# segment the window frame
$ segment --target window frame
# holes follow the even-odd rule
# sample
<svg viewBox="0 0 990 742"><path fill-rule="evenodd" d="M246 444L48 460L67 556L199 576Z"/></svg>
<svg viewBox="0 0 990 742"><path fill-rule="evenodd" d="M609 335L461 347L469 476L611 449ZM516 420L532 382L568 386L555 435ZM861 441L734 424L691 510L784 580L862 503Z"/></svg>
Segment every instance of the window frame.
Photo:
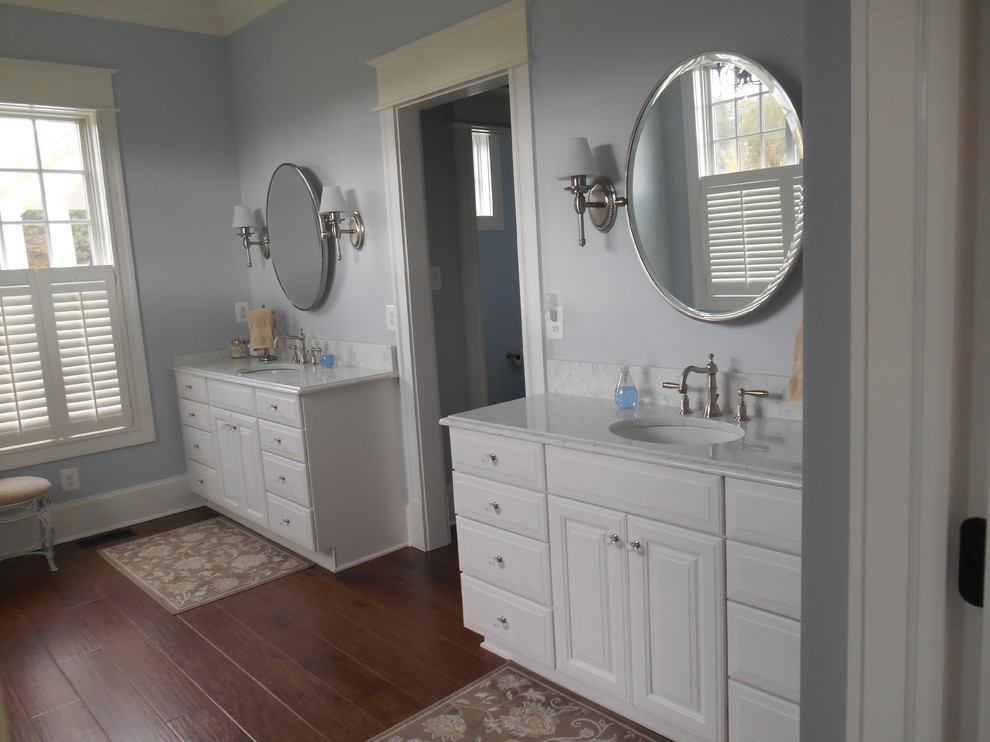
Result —
<svg viewBox="0 0 990 742"><path fill-rule="evenodd" d="M2 450L0 471L143 444L156 440L135 270L124 184L112 80L116 70L5 58L0 58L0 101L28 112L35 109L42 115L55 109L82 109L91 117L97 147L92 162L96 186L102 185L101 193L91 193L94 210L102 200L106 246L116 276L121 308L121 331L122 351L119 359L126 377L126 390L130 397L132 420L128 427Z"/></svg>

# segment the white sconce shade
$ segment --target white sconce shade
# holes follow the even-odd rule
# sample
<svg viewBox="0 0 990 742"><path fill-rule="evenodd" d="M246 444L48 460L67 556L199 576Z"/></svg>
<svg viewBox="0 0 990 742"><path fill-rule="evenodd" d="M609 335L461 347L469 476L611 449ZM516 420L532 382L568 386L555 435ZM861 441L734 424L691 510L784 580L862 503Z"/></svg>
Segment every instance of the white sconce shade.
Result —
<svg viewBox="0 0 990 742"><path fill-rule="evenodd" d="M338 212L348 212L349 210L344 199L341 187L337 185L325 186L322 189L319 211L322 214Z"/></svg>
<svg viewBox="0 0 990 742"><path fill-rule="evenodd" d="M598 172L588 139L584 137L575 137L564 141L561 151L558 167L557 180L569 180L574 177L581 176L596 175Z"/></svg>
<svg viewBox="0 0 990 742"><path fill-rule="evenodd" d="M237 230L246 227L257 227L257 222L250 208L245 205L238 205L234 207L232 229Z"/></svg>

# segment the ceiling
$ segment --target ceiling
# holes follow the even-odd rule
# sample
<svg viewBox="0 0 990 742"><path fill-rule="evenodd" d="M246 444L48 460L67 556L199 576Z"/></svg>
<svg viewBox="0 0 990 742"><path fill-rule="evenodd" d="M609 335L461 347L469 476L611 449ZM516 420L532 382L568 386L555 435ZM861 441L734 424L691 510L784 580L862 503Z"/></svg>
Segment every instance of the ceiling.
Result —
<svg viewBox="0 0 990 742"><path fill-rule="evenodd" d="M94 17L166 28L222 36L228 35L285 0L2 0L6 4Z"/></svg>

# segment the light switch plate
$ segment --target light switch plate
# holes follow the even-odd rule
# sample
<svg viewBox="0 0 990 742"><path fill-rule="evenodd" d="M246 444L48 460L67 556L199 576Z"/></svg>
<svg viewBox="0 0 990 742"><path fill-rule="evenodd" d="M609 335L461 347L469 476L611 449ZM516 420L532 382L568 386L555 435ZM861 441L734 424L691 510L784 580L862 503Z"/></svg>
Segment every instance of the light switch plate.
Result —
<svg viewBox="0 0 990 742"><path fill-rule="evenodd" d="M386 320L386 329L394 332L397 328L397 324L396 309L395 305L386 305L386 310L385 314Z"/></svg>

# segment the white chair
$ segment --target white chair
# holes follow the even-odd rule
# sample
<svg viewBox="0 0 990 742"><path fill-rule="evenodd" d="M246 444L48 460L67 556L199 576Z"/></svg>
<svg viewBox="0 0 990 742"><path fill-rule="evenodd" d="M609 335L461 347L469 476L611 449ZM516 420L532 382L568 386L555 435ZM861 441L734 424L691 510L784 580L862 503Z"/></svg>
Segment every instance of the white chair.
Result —
<svg viewBox="0 0 990 742"><path fill-rule="evenodd" d="M0 555L0 559L31 554L37 554L45 556L52 572L57 570L54 559L54 530L51 518L51 484L47 479L31 476L17 476L0 479L0 524L10 523L37 516L39 523L39 544L35 549Z"/></svg>

